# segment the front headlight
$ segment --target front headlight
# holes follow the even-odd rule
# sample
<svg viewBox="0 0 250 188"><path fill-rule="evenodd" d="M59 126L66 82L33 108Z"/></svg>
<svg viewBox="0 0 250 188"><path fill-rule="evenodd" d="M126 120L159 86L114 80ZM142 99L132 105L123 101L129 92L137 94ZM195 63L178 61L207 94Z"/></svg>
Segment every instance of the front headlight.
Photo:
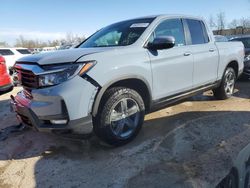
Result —
<svg viewBox="0 0 250 188"><path fill-rule="evenodd" d="M81 75L83 75L91 69L96 63L96 61L86 61L88 62L84 62L75 64L58 66L50 67L47 70L47 71L39 75L38 74L39 87L45 87L50 86L57 85L70 79L77 75L83 76Z"/></svg>

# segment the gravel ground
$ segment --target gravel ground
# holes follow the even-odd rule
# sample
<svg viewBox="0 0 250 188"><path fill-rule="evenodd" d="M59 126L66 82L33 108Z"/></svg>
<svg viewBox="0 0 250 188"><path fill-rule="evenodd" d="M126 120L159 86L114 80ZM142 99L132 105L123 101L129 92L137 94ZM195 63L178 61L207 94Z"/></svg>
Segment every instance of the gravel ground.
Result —
<svg viewBox="0 0 250 188"><path fill-rule="evenodd" d="M228 174L237 155L244 147L250 143L250 87L248 82L239 82L234 97L225 101L215 101L210 92L191 98L185 102L163 110L147 115L143 129L135 140L123 147L113 148L105 146L95 137L84 140L78 140L68 139L50 134L36 132L29 129L10 134L6 140L0 142L0 188L19 187L40 187L44 188L49 187L133 187L214 187ZM10 92L0 96L0 107L1 129L18 124L14 114L9 111L9 102ZM10 93L15 94L21 88L17 88Z"/></svg>

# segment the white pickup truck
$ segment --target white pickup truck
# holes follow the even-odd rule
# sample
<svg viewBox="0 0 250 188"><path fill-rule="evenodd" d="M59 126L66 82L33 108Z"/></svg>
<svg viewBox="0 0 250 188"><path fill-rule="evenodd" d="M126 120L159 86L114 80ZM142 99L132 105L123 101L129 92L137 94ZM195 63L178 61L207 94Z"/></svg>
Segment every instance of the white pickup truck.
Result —
<svg viewBox="0 0 250 188"><path fill-rule="evenodd" d="M111 145L122 145L132 140L138 133L143 123L145 114L164 107L177 101L203 91L213 89L215 99L227 99L233 94L235 82L243 71L244 49L242 42L226 42L216 43L213 34L203 20L195 17L175 15L160 15L133 19L116 23L99 30L76 48L24 57L16 62L15 67L24 90L12 97L12 106L21 121L26 124L34 127L40 131L50 131L60 133L65 132L82 134L93 132L100 138Z"/></svg>

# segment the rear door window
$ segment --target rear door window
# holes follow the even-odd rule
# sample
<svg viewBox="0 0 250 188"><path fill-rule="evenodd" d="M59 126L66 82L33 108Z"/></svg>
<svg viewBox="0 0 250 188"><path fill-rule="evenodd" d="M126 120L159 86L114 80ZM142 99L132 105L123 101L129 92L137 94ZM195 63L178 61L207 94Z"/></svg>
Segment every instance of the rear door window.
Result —
<svg viewBox="0 0 250 188"><path fill-rule="evenodd" d="M14 55L14 54L11 50L7 49L0 49L0 54L4 56Z"/></svg>
<svg viewBox="0 0 250 188"><path fill-rule="evenodd" d="M17 49L15 50L22 54L31 54L31 52L29 50L25 49Z"/></svg>
<svg viewBox="0 0 250 188"><path fill-rule="evenodd" d="M189 30L190 31L191 41L193 45L200 44L208 43L209 41L208 35L204 25L201 21L197 20L190 19L186 19Z"/></svg>

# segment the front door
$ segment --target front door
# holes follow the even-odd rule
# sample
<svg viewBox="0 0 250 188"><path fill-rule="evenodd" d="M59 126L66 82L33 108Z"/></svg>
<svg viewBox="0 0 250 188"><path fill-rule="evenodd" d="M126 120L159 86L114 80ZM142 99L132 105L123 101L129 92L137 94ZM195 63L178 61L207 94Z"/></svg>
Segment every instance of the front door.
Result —
<svg viewBox="0 0 250 188"><path fill-rule="evenodd" d="M163 21L157 26L155 30L150 37L149 42L152 42L155 37L164 36L173 36L175 39L175 47L168 49L153 51L148 49L148 53L150 57L152 70L153 82L153 99L156 100L162 99L166 97L186 91L192 89L193 72L193 68L194 64L193 61L193 57L190 51L188 46L186 46L186 42L185 37L182 20L180 19L168 19Z"/></svg>

